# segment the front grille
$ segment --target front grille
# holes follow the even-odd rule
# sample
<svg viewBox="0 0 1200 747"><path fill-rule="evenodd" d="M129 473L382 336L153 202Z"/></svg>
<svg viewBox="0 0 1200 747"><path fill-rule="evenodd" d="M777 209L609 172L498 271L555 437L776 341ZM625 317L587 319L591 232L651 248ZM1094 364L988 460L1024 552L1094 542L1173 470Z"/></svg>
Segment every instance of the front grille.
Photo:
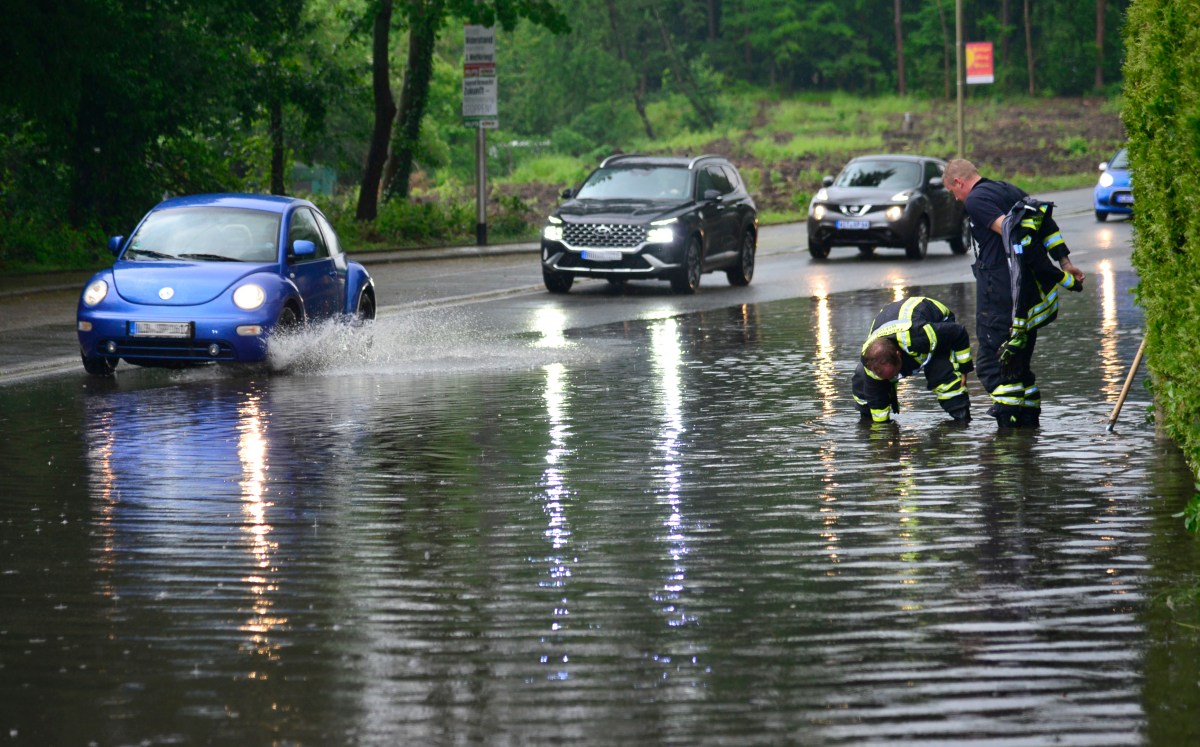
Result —
<svg viewBox="0 0 1200 747"><path fill-rule="evenodd" d="M633 248L645 242L646 229L644 225L615 224L567 223L564 227L564 242L573 247L618 248Z"/></svg>
<svg viewBox="0 0 1200 747"><path fill-rule="evenodd" d="M212 361L234 361L234 351L232 345L222 340L207 340L152 338L124 338L116 340L117 350L113 356L145 359ZM209 355L208 347L213 341L219 345L221 351L218 356ZM104 343L99 347L102 351Z"/></svg>

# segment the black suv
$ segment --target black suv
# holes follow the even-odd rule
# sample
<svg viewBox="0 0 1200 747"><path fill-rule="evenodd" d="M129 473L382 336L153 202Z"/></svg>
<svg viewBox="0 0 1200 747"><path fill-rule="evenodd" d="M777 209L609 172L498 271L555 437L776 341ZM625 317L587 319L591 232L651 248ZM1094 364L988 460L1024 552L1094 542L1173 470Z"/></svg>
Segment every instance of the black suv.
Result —
<svg viewBox="0 0 1200 747"><path fill-rule="evenodd" d="M619 155L606 158L578 189L563 192L564 202L550 215L542 237L542 264L545 287L552 293L568 293L576 276L601 277L616 285L631 279L667 279L676 293L691 294L698 288L702 273L724 269L731 285L749 285L754 271L757 231L757 209L735 167L721 156L706 155L694 158L633 155Z"/></svg>

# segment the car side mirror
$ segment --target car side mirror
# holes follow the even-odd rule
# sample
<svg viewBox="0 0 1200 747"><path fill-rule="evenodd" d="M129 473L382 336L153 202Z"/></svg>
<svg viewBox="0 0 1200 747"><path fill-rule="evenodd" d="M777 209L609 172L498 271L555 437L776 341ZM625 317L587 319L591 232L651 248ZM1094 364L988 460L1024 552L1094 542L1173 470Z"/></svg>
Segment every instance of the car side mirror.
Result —
<svg viewBox="0 0 1200 747"><path fill-rule="evenodd" d="M107 245L108 249L112 254L117 255L120 251L125 239L125 236L114 236L109 238Z"/></svg>
<svg viewBox="0 0 1200 747"><path fill-rule="evenodd" d="M1103 172L1107 171L1108 167L1108 166L1107 162L1101 162L1098 167L1101 172Z"/></svg>
<svg viewBox="0 0 1200 747"><path fill-rule="evenodd" d="M934 177L929 180L929 187L936 189L940 189L944 188L944 181L942 177Z"/></svg>
<svg viewBox="0 0 1200 747"><path fill-rule="evenodd" d="M316 247L315 243L309 240L302 240L293 241L293 254L297 257L315 256L316 252Z"/></svg>
<svg viewBox="0 0 1200 747"><path fill-rule="evenodd" d="M832 175L826 175L822 177L822 182L823 186L828 187L832 187L834 179Z"/></svg>
<svg viewBox="0 0 1200 747"><path fill-rule="evenodd" d="M562 191L561 196L562 199L571 199L574 195L574 189L569 188Z"/></svg>
<svg viewBox="0 0 1200 747"><path fill-rule="evenodd" d="M722 201L723 197L719 191L715 189L709 189L705 191L703 197L705 201Z"/></svg>

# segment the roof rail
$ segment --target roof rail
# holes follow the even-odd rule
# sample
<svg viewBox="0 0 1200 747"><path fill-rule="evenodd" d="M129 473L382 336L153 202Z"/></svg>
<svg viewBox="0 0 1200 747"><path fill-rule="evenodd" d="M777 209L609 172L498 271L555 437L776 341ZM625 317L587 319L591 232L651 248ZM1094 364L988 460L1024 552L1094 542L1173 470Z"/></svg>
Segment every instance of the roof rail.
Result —
<svg viewBox="0 0 1200 747"><path fill-rule="evenodd" d="M689 163L688 168L691 169L700 161L704 159L713 158L719 158L723 157L716 154L703 154L692 159Z"/></svg>
<svg viewBox="0 0 1200 747"><path fill-rule="evenodd" d="M621 153L612 155L604 159L600 165L601 169L607 165L612 161L624 158L637 157L642 157L642 154L634 153Z"/></svg>

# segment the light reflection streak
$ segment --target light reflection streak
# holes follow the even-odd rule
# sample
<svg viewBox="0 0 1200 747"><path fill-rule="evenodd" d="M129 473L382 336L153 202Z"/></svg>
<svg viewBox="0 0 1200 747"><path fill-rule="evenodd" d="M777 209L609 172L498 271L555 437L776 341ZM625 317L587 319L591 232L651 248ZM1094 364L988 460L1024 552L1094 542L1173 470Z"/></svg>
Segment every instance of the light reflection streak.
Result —
<svg viewBox="0 0 1200 747"><path fill-rule="evenodd" d="M816 295L817 307L815 337L817 349L815 373L817 390L821 396L823 413L830 416L834 411L837 395L835 380L836 370L835 366L830 304L826 290L822 285Z"/></svg>
<svg viewBox="0 0 1200 747"><path fill-rule="evenodd" d="M683 399L681 372L682 354L677 321L672 317L651 326L651 352L658 385L655 389L662 421L662 425L657 447L662 456L662 477L665 493L659 496L659 504L665 508L666 514L663 523L666 533L664 538L671 563L661 591L654 598L662 604L669 627L682 626L694 621L694 617L688 615L681 602L687 576L686 558L690 550L683 528L683 515L679 496L682 476L680 437L683 431L682 403Z"/></svg>
<svg viewBox="0 0 1200 747"><path fill-rule="evenodd" d="M242 467L241 496L244 521L243 530L248 536L250 552L253 558L253 571L241 580L247 584L252 596L251 609L253 614L239 629L248 635L246 649L252 654L278 660L280 645L271 641L271 632L287 624L287 618L274 615L272 595L279 590L273 579L279 571L273 564L273 557L279 546L269 537L273 529L268 520L267 511L273 504L266 500L267 464L267 445L265 416L260 407L258 395L250 394L238 410L238 457Z"/></svg>
<svg viewBox="0 0 1200 747"><path fill-rule="evenodd" d="M541 338L534 343L534 347L557 348L567 347L569 344L565 337L565 331L567 323L567 316L561 309L555 306L542 306L535 311L532 326L534 330L540 334Z"/></svg>
<svg viewBox="0 0 1200 747"><path fill-rule="evenodd" d="M906 279L900 276L893 276L888 280L892 286L893 298L893 302L903 300L907 294L907 283Z"/></svg>
<svg viewBox="0 0 1200 747"><path fill-rule="evenodd" d="M1114 401L1119 394L1122 383L1123 366L1118 353L1118 327L1115 273L1110 260L1105 259L1098 263L1097 270L1100 279L1101 317L1100 351L1102 374L1103 390L1107 400Z"/></svg>
<svg viewBox="0 0 1200 747"><path fill-rule="evenodd" d="M827 286L823 281L814 285L817 306L815 320L816 359L815 374L817 391L822 402L822 409L825 416L834 416L838 397L832 326L832 318ZM824 487L819 498L822 528L820 536L825 543L824 549L833 565L840 561L840 539L837 531L840 519L840 512L837 505L837 477L840 472L834 439L824 439L817 454L825 471L823 479ZM830 568L826 573L831 576L836 574L836 569Z"/></svg>
<svg viewBox="0 0 1200 747"><path fill-rule="evenodd" d="M544 489L542 496L543 509L549 520L544 534L552 552L547 558L549 580L541 583L543 587L554 589L557 598L552 613L551 630L554 634L566 627L570 612L568 599L563 591L572 575L570 561L563 555L571 540L571 533L565 507L569 492L562 464L569 455L568 440L570 429L567 407L566 368L559 362L544 367L546 376L543 394L549 426L549 447L546 453L542 482ZM541 663L560 666L550 679L563 680L570 678L566 666L570 658L568 654L551 656L545 653L540 659Z"/></svg>
<svg viewBox="0 0 1200 747"><path fill-rule="evenodd" d="M115 419L111 411L107 410L97 417L97 422L89 423L90 441L96 441L89 445L88 463L94 471L92 478L100 505L100 533L103 537L99 565L110 574L105 576L104 595L115 599L118 595L110 573L116 569L116 531L114 523L119 494L116 489L116 474L112 464L115 451Z"/></svg>

